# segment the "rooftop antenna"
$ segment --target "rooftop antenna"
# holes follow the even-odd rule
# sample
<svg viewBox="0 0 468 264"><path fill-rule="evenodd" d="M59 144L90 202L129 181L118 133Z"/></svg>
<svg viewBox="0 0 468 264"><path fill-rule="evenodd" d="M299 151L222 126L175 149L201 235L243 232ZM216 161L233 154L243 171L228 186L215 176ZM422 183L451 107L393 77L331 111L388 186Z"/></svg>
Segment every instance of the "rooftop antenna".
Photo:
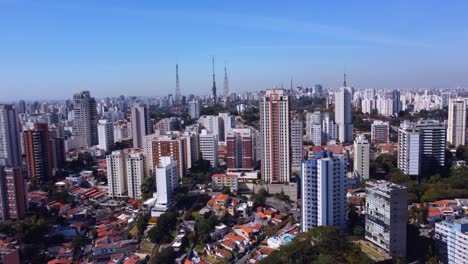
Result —
<svg viewBox="0 0 468 264"><path fill-rule="evenodd" d="M212 90L213 98L213 104L216 104L217 103L217 99L216 86L215 79L214 62L214 55L212 58L212 66L213 82Z"/></svg>
<svg viewBox="0 0 468 264"><path fill-rule="evenodd" d="M176 63L176 90L175 94L176 104L178 106L180 106L181 101L180 103L181 96L179 82L178 63L177 65Z"/></svg>

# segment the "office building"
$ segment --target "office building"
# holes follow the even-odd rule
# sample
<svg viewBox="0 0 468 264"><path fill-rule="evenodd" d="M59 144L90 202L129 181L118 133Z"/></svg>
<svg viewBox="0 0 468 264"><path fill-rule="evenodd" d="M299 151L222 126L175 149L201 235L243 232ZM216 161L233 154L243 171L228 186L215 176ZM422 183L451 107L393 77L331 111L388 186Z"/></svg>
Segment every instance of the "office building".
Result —
<svg viewBox="0 0 468 264"><path fill-rule="evenodd" d="M20 128L18 120L16 111L13 106L9 105L0 104L0 165L4 165L13 167L17 167L21 166L21 157Z"/></svg>
<svg viewBox="0 0 468 264"><path fill-rule="evenodd" d="M375 120L371 126L371 144L384 144L389 142L389 130L390 126L388 122L384 122L379 120Z"/></svg>
<svg viewBox="0 0 468 264"><path fill-rule="evenodd" d="M370 161L369 159L370 145L366 138L362 135L360 135L355 139L354 144L354 177L360 180L363 179L368 180L369 178L369 169Z"/></svg>
<svg viewBox="0 0 468 264"><path fill-rule="evenodd" d="M53 153L49 131L47 124L34 124L33 129L27 130L23 132L23 136L24 146L28 176L35 179L39 182L42 183L53 176Z"/></svg>
<svg viewBox="0 0 468 264"><path fill-rule="evenodd" d="M468 216L460 219L449 219L435 224L435 234L434 236L437 255L439 259L443 263L451 264L468 263Z"/></svg>
<svg viewBox="0 0 468 264"><path fill-rule="evenodd" d="M128 197L136 199L142 199L141 187L145 174L145 159L143 154L140 150L136 149L128 150L126 157L126 173L128 192Z"/></svg>
<svg viewBox="0 0 468 264"><path fill-rule="evenodd" d="M298 116L295 117L290 120L291 151L291 166L299 171L300 170L301 162L303 158L303 123L302 119Z"/></svg>
<svg viewBox="0 0 468 264"><path fill-rule="evenodd" d="M98 127L98 138L99 148L100 148L106 151L110 150L113 147L114 143L114 124L105 119L101 119L103 120L99 120Z"/></svg>
<svg viewBox="0 0 468 264"><path fill-rule="evenodd" d="M97 117L97 107L95 98L91 97L89 91L84 91L74 94L73 99L73 117L74 115L73 124L73 135L79 139L79 145L82 147L90 147L98 144Z"/></svg>
<svg viewBox="0 0 468 264"><path fill-rule="evenodd" d="M346 174L346 157L342 155L334 155L328 151L324 151L315 153L315 158L303 161L301 167L301 231L306 232L314 227L331 225L344 228L346 224L346 188L345 184Z"/></svg>
<svg viewBox="0 0 468 264"><path fill-rule="evenodd" d="M18 220L24 218L26 210L26 194L25 183L21 173L20 167L8 168L2 165L0 167L0 221L3 222L9 220Z"/></svg>
<svg viewBox="0 0 468 264"><path fill-rule="evenodd" d="M189 101L188 107L189 111L189 114L192 119L198 119L200 116L200 106L199 101L194 99L194 100Z"/></svg>
<svg viewBox="0 0 468 264"><path fill-rule="evenodd" d="M199 136L199 146L202 158L203 159L209 161L212 167L216 169L219 164L218 149L218 135L211 133L210 133L206 130L204 128Z"/></svg>
<svg viewBox="0 0 468 264"><path fill-rule="evenodd" d="M366 202L365 209L366 213L365 226L365 238L386 251L391 255L395 257L406 257L406 237L407 215L407 191L406 187L394 184L383 180L372 182L366 182Z"/></svg>
<svg viewBox="0 0 468 264"><path fill-rule="evenodd" d="M291 155L290 130L289 95L284 89L273 89L260 92L260 129L261 163L261 172L263 180L268 183L276 183L289 182L291 173Z"/></svg>
<svg viewBox="0 0 468 264"><path fill-rule="evenodd" d="M157 196L156 207L160 210L164 211L168 209L172 206L173 202L173 194L179 185L178 178L179 180L177 161L173 160L168 156L160 157L159 165L156 166L156 186Z"/></svg>
<svg viewBox="0 0 468 264"><path fill-rule="evenodd" d="M256 158L256 153L255 149L256 143L256 134L254 128L248 127L250 128L239 128L233 129L227 133L226 139L227 145L227 156L226 154L227 168L231 169L236 168L251 169L255 168L257 159Z"/></svg>
<svg viewBox="0 0 468 264"><path fill-rule="evenodd" d="M126 155L124 151L118 150L119 151L114 151L110 154L106 156L107 168L108 191L108 195L113 198L116 197L126 197L128 190L128 185L126 175L127 170L126 169Z"/></svg>
<svg viewBox="0 0 468 264"><path fill-rule="evenodd" d="M450 99L449 102L448 125L447 134L447 141L457 147L460 145L465 145L466 137L466 107L467 107L465 99L460 98L458 99Z"/></svg>
<svg viewBox="0 0 468 264"><path fill-rule="evenodd" d="M335 94L335 117L338 130L338 138L341 143L347 143L353 141L352 106L351 102L353 94L351 87L345 87L340 87L340 91Z"/></svg>
<svg viewBox="0 0 468 264"><path fill-rule="evenodd" d="M138 103L131 107L131 119L132 127L133 147L136 148L143 148L143 144L144 136L152 133L153 129L152 123L148 108L143 103Z"/></svg>

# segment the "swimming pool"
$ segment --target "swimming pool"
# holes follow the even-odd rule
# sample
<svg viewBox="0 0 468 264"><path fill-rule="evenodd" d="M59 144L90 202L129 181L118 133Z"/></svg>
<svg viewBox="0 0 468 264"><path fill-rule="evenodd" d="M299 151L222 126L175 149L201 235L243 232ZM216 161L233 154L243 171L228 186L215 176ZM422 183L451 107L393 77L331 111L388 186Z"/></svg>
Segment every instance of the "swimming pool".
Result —
<svg viewBox="0 0 468 264"><path fill-rule="evenodd" d="M284 240L289 243L290 242L293 240L294 236L287 236L283 238L285 239Z"/></svg>

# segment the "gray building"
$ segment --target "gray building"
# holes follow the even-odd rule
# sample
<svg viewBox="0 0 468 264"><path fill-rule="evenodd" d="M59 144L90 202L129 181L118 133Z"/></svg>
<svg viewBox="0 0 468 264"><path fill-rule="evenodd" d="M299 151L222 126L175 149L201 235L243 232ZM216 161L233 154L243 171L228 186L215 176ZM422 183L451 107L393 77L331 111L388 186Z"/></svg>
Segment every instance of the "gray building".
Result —
<svg viewBox="0 0 468 264"><path fill-rule="evenodd" d="M80 141L80 146L85 147L90 147L98 144L97 115L97 107L95 98L91 97L89 91L84 91L74 94L73 99L74 113L73 128L73 132L74 136L79 137Z"/></svg>
<svg viewBox="0 0 468 264"><path fill-rule="evenodd" d="M148 108L143 103L139 103L134 105L131 109L131 122L132 126L133 148L143 148L144 136L151 134L153 130L153 128Z"/></svg>
<svg viewBox="0 0 468 264"><path fill-rule="evenodd" d="M299 171L300 166L303 158L303 124L302 119L298 116L291 118L290 128L291 126L291 164L293 168L293 169L297 169Z"/></svg>
<svg viewBox="0 0 468 264"><path fill-rule="evenodd" d="M406 187L394 184L383 180L372 182L366 182L366 198L365 211L366 215L365 224L365 238L369 241L383 249L393 256L398 257L406 257L406 235L407 213L407 191Z"/></svg>
<svg viewBox="0 0 468 264"><path fill-rule="evenodd" d="M0 165L4 165L13 167L17 167L21 166L21 154L20 131L19 124L16 111L12 105L0 105Z"/></svg>

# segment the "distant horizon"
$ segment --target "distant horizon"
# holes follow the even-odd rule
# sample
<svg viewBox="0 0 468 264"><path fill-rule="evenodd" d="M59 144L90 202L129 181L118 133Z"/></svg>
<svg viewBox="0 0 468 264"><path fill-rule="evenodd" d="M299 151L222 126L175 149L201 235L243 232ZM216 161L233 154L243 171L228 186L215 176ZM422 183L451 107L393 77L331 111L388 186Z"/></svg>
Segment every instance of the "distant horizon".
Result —
<svg viewBox="0 0 468 264"><path fill-rule="evenodd" d="M234 3L213 1L165 3L144 0L137 3L116 0L112 2L85 0L78 2L46 0L40 1L0 1L0 33L0 101L41 100L68 98L77 90L91 90L96 98L120 94L135 94L139 96L164 96L175 91L175 65L179 64L181 94L200 93L208 95L211 91L211 57L215 56L215 70L218 89L222 92L225 64L228 72L230 90L234 92L255 91L281 85L288 86L292 77L295 84L306 86L321 83L325 87L340 87L343 71L348 74L350 84L359 89L428 89L468 87L468 51L468 18L465 13L468 8L468 1L446 3L432 0L422 2L394 1L385 4L368 1L353 2L331 1L324 3L300 1L293 4L264 2L238 1Z"/></svg>

